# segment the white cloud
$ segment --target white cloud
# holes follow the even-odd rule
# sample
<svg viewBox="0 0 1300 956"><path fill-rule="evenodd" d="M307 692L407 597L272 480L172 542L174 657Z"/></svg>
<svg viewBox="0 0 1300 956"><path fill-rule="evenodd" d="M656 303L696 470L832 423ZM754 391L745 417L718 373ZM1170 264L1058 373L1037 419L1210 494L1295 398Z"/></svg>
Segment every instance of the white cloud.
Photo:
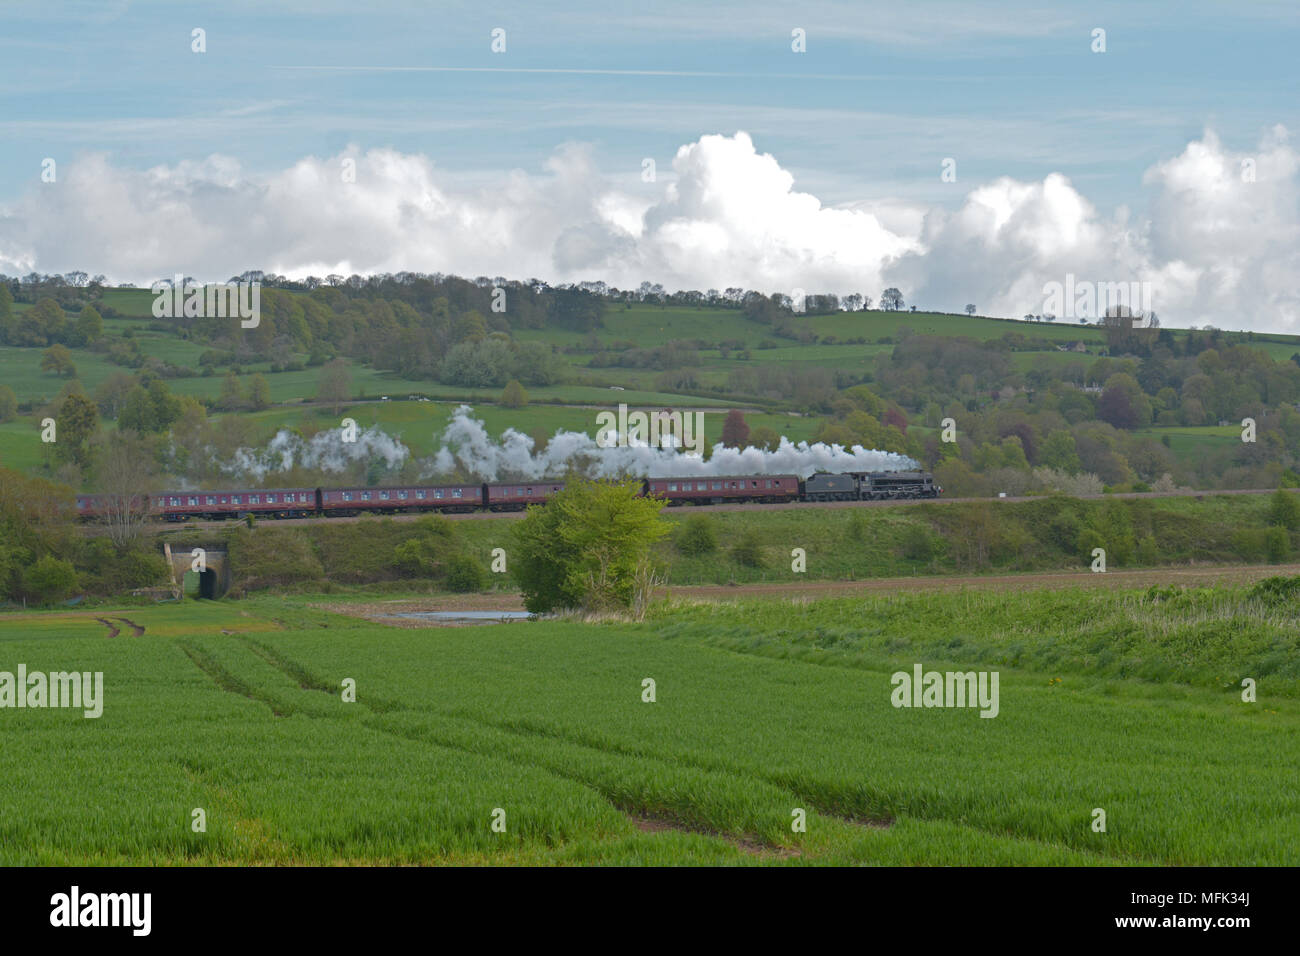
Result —
<svg viewBox="0 0 1300 956"><path fill-rule="evenodd" d="M285 170L259 175L223 155L140 171L115 166L105 154L91 154L59 167L58 182L37 187L0 214L0 273L86 269L120 280L147 281L179 272L219 280L253 267L290 275L414 270L565 281L596 278L624 288L648 280L673 288L749 287L767 291L861 291L875 298L886 285L897 285L919 307L955 311L972 301L987 313L1009 315L1043 311L1043 285L1072 273L1083 282L1151 281L1154 307L1165 324L1296 330L1300 327L1300 158L1277 126L1248 155L1230 151L1212 131L1145 173L1151 203L1141 218L1123 207L1104 215L1060 173L1032 183L1003 178L973 187L953 210L885 196L831 208L796 186L793 176L745 135L707 135L681 148L655 185L604 176L583 144L564 144L539 175L514 170L486 185L440 171L426 156L351 147L333 158L307 157ZM1242 159L1255 160L1254 182L1242 177ZM356 163L356 182L343 182L343 163Z"/></svg>

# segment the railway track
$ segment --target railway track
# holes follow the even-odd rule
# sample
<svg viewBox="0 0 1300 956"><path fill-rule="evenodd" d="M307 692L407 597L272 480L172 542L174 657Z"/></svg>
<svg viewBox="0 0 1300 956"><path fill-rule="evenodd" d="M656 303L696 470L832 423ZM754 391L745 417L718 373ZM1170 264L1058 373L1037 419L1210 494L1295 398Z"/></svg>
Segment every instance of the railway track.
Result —
<svg viewBox="0 0 1300 956"><path fill-rule="evenodd" d="M1004 504L1041 500L1042 496L1009 496L1004 498L962 498L906 499L875 501L789 502L778 504L757 504L747 503L712 505L679 505L666 509L671 513L697 513L842 508L877 508L980 503ZM1135 492L1075 496L1085 500L1118 499L1202 498L1222 495L1252 495L1273 494L1272 489L1238 489L1230 490L1160 492ZM233 519L221 520L190 520L182 522L152 522L144 527L154 533L185 530L230 528L242 523ZM331 517L315 516L306 518L260 519L259 524L281 527L310 524L322 521L348 523L363 520L363 516L345 517ZM516 519L525 516L523 511L492 512L476 511L457 514L443 514L447 519L457 521L471 520ZM418 520L422 514L412 513L387 516L398 522ZM108 529L92 524L86 526L87 534L105 534Z"/></svg>

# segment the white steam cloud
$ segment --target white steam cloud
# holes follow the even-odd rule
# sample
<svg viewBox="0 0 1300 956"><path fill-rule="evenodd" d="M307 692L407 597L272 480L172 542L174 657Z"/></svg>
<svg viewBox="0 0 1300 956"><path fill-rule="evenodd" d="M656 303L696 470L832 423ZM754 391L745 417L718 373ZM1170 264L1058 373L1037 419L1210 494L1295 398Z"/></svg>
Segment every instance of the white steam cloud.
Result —
<svg viewBox="0 0 1300 956"><path fill-rule="evenodd" d="M819 471L831 473L904 470L919 467L916 461L896 453L823 443L794 442L783 436L776 451L715 445L708 461L695 454L651 446L635 437L625 446L601 447L589 433L558 430L541 452L535 452L532 437L508 427L499 440L491 437L483 421L474 417L471 406L457 406L441 437L442 446L433 457L419 461L421 480L444 479L458 472L483 481L560 478L572 471L593 478L789 474L805 477ZM344 442L342 429L324 430L307 440L292 432L282 429L262 448L242 447L218 467L227 474L260 483L269 475L299 468L337 474L356 464L382 460L389 472L401 469L412 456L408 446L376 425L356 434L356 442Z"/></svg>
<svg viewBox="0 0 1300 956"><path fill-rule="evenodd" d="M481 480L500 480L560 478L571 469L592 478L609 478L627 475L649 477L772 474L796 474L803 478L817 471L838 472L903 470L918 467L914 460L895 453L822 443L793 442L783 436L776 452L749 447L743 450L717 445L707 462L697 455L632 442L626 446L600 447L592 436L582 432L557 431L543 450L535 454L532 438L508 427L499 441L491 438L482 421L473 417L471 407L463 405L456 409L442 436L443 446L429 465L426 475L446 475L458 467Z"/></svg>
<svg viewBox="0 0 1300 956"><path fill-rule="evenodd" d="M400 468L410 456L409 448L377 426L358 432L354 442L344 442L342 428L321 431L308 440L290 431L281 430L261 449L239 448L230 461L220 465L226 473L260 481L271 473L286 472L298 467L333 473L343 472L353 464L381 458L390 470Z"/></svg>

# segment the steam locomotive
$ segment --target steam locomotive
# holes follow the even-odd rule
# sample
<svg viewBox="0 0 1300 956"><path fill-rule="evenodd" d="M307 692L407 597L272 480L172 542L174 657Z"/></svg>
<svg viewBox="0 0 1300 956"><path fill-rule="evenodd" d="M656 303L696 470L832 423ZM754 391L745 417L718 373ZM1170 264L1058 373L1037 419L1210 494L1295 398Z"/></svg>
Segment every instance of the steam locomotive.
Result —
<svg viewBox="0 0 1300 956"><path fill-rule="evenodd" d="M534 504L542 504L565 486L560 480L377 487L247 489L215 491L168 491L149 496L150 513L163 520L242 518L249 515L267 518L293 518L313 516L353 516L365 513L388 514L426 512L518 511ZM943 492L928 472L874 472L837 474L817 473L804 480L795 475L699 476L642 479L640 494L664 498L670 506L739 503L773 504L800 501L812 502L936 498ZM78 517L88 520L106 516L110 505L103 495L77 495Z"/></svg>

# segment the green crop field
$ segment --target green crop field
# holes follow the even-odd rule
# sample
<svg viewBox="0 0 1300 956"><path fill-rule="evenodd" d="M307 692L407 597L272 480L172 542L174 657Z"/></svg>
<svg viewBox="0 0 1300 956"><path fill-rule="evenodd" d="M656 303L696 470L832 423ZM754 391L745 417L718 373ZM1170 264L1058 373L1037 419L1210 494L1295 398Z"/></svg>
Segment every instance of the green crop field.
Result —
<svg viewBox="0 0 1300 956"><path fill-rule="evenodd" d="M40 369L42 349L0 346L0 382L12 388L20 402L44 403L55 398L68 380ZM73 350L73 360L77 370L77 378L88 392L93 392L98 385L119 369L101 356L83 349Z"/></svg>
<svg viewBox="0 0 1300 956"><path fill-rule="evenodd" d="M1185 456L1232 447L1241 444L1242 428L1238 425L1200 427L1177 426L1142 429L1136 433L1162 440L1166 435L1169 439L1169 447L1176 455Z"/></svg>
<svg viewBox="0 0 1300 956"><path fill-rule="evenodd" d="M103 715L53 709L0 710L0 772L16 784L0 792L0 863L439 863L1294 864L1300 860L1300 800L1293 783L1300 749L1295 610L1268 607L1237 591L1066 593L952 594L794 603L658 606L645 624L554 621L462 628L394 629L279 599L0 615L0 670L103 671ZM969 708L894 708L889 675L919 663L928 669L995 669L1000 675L998 714L990 720ZM1238 683L1245 676L1259 680L1259 703L1242 703ZM1105 833L1090 826L1098 807L1107 813ZM345 679L355 680L356 702L341 699ZM195 808L206 814L206 833L191 828ZM644 680L654 680L655 702L643 701ZM791 828L798 810L806 815L806 833ZM116 638L95 617L118 622Z"/></svg>
<svg viewBox="0 0 1300 956"><path fill-rule="evenodd" d="M821 336L834 336L840 340L865 336L869 341L885 337L896 337L902 328L925 334L968 336L980 340L998 339L1010 331L1045 337L1064 342L1080 340L1090 343L1102 343L1102 332L1095 327L1056 323L1028 323L1023 321L941 313L871 310L864 312L842 312L831 315L795 316L794 323ZM606 315L606 328L595 331L595 339L604 346L627 340L647 349L675 340L690 341L703 338L712 341L739 340L753 347L772 336L769 327L747 320L740 311L634 304L626 308L620 305L611 306ZM551 329L520 332L520 338L567 346L584 342L593 334ZM707 315L707 324L701 324L701 315Z"/></svg>

